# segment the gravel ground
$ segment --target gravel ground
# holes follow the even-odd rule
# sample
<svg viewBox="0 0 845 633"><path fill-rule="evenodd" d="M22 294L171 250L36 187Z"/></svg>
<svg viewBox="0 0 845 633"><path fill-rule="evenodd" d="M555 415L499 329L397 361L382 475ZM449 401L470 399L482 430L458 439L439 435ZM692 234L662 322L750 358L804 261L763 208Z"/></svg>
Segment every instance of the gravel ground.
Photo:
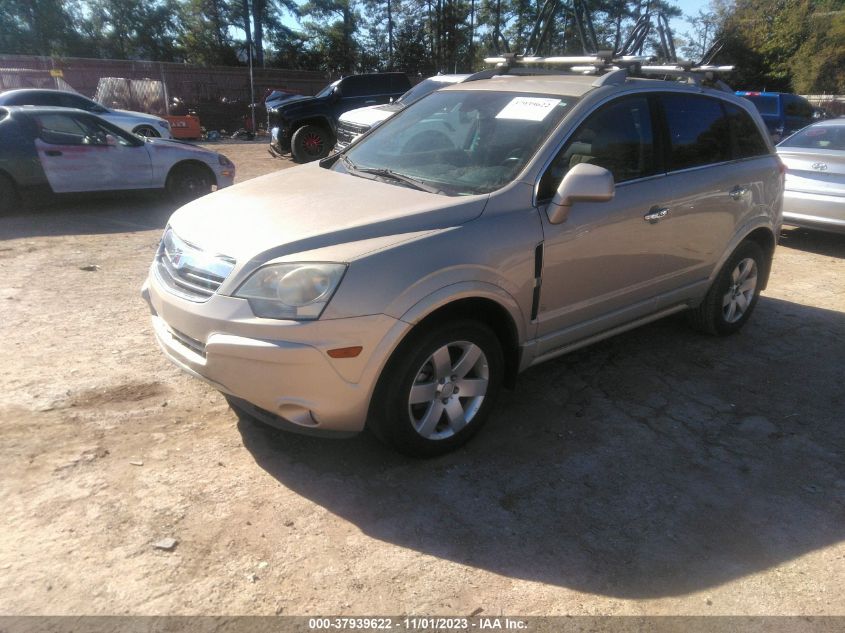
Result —
<svg viewBox="0 0 845 633"><path fill-rule="evenodd" d="M0 218L2 395L0 411L0 614L472 614L767 614L845 614L845 251L845 237L787 228L776 251L773 276L750 324L737 336L719 340L692 333L680 318L666 319L523 373L515 390L505 392L488 426L469 446L444 458L420 462L399 457L365 434L350 440L315 439L272 431L232 412L218 393L167 363L155 345L139 290L171 207L156 196L75 202ZM263 143L221 143L242 180L292 165L269 157ZM153 546L166 537L178 541L170 551Z"/></svg>

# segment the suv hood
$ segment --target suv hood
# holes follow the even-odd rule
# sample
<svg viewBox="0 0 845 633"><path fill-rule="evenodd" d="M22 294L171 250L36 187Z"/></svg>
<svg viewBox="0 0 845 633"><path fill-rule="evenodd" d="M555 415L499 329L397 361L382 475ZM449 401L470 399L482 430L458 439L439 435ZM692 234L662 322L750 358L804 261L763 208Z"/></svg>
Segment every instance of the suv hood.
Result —
<svg viewBox="0 0 845 633"><path fill-rule="evenodd" d="M315 96L308 96L296 95L282 101L269 104L268 111L273 112L286 112L290 107L302 105L306 103L312 103L318 101Z"/></svg>
<svg viewBox="0 0 845 633"><path fill-rule="evenodd" d="M232 257L241 265L249 260L261 263L279 257L343 245L330 255L336 261L350 261L363 254L411 238L413 234L457 226L478 217L483 210L489 195L453 197L429 193L322 168L316 162L254 179L195 200L172 214L170 225L179 237L210 253Z"/></svg>
<svg viewBox="0 0 845 633"><path fill-rule="evenodd" d="M403 105L396 103L363 107L349 111L341 115L338 122L370 127L385 120L403 108Z"/></svg>

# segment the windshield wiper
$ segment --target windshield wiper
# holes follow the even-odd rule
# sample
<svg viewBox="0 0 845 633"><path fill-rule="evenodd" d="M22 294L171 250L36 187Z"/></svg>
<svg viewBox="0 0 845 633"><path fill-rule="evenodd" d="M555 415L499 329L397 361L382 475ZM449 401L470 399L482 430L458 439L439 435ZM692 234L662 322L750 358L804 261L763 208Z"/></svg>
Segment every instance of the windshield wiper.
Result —
<svg viewBox="0 0 845 633"><path fill-rule="evenodd" d="M442 190L423 181L404 174L398 173L386 168L378 168L352 167L355 171L389 179L409 185L414 188L423 191L431 193L441 193Z"/></svg>

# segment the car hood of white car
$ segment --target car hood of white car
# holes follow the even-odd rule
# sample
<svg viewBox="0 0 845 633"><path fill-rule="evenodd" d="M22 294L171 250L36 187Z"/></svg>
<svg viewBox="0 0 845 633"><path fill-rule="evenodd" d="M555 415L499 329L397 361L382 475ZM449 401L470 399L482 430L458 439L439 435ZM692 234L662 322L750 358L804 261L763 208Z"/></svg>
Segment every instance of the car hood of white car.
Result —
<svg viewBox="0 0 845 633"><path fill-rule="evenodd" d="M385 104L383 105L370 106L349 111L345 113L339 118L339 122L355 125L371 127L374 125L383 121L403 108L395 104Z"/></svg>
<svg viewBox="0 0 845 633"><path fill-rule="evenodd" d="M124 110L112 109L104 116L115 116L128 119L143 120L151 122L157 122L165 120L155 115L148 114Z"/></svg>
<svg viewBox="0 0 845 633"><path fill-rule="evenodd" d="M177 210L170 219L170 225L180 238L208 252L232 257L240 262L263 262L286 256L330 257L332 261L350 261L364 254L426 232L459 226L477 217L482 213L489 196L483 195L459 198L429 193L322 168L316 162L259 177L198 199ZM331 252L316 252L331 246Z"/></svg>

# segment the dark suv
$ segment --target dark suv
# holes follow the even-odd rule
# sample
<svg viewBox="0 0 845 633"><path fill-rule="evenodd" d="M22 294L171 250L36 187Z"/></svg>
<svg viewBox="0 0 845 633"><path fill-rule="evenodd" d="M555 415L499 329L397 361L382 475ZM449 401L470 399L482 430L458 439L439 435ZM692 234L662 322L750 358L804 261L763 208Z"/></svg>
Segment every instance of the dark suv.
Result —
<svg viewBox="0 0 845 633"><path fill-rule="evenodd" d="M334 145L337 119L344 112L364 106L388 103L392 98L397 98L412 87L405 73L380 73L347 76L328 85L315 96L288 99L268 112L271 135L271 153L278 155L290 152L296 162L307 162L325 157Z"/></svg>
<svg viewBox="0 0 845 633"><path fill-rule="evenodd" d="M736 95L744 97L752 102L760 113L774 142L778 142L788 136L814 122L814 109L806 99L798 95L788 93L743 91L737 91Z"/></svg>

